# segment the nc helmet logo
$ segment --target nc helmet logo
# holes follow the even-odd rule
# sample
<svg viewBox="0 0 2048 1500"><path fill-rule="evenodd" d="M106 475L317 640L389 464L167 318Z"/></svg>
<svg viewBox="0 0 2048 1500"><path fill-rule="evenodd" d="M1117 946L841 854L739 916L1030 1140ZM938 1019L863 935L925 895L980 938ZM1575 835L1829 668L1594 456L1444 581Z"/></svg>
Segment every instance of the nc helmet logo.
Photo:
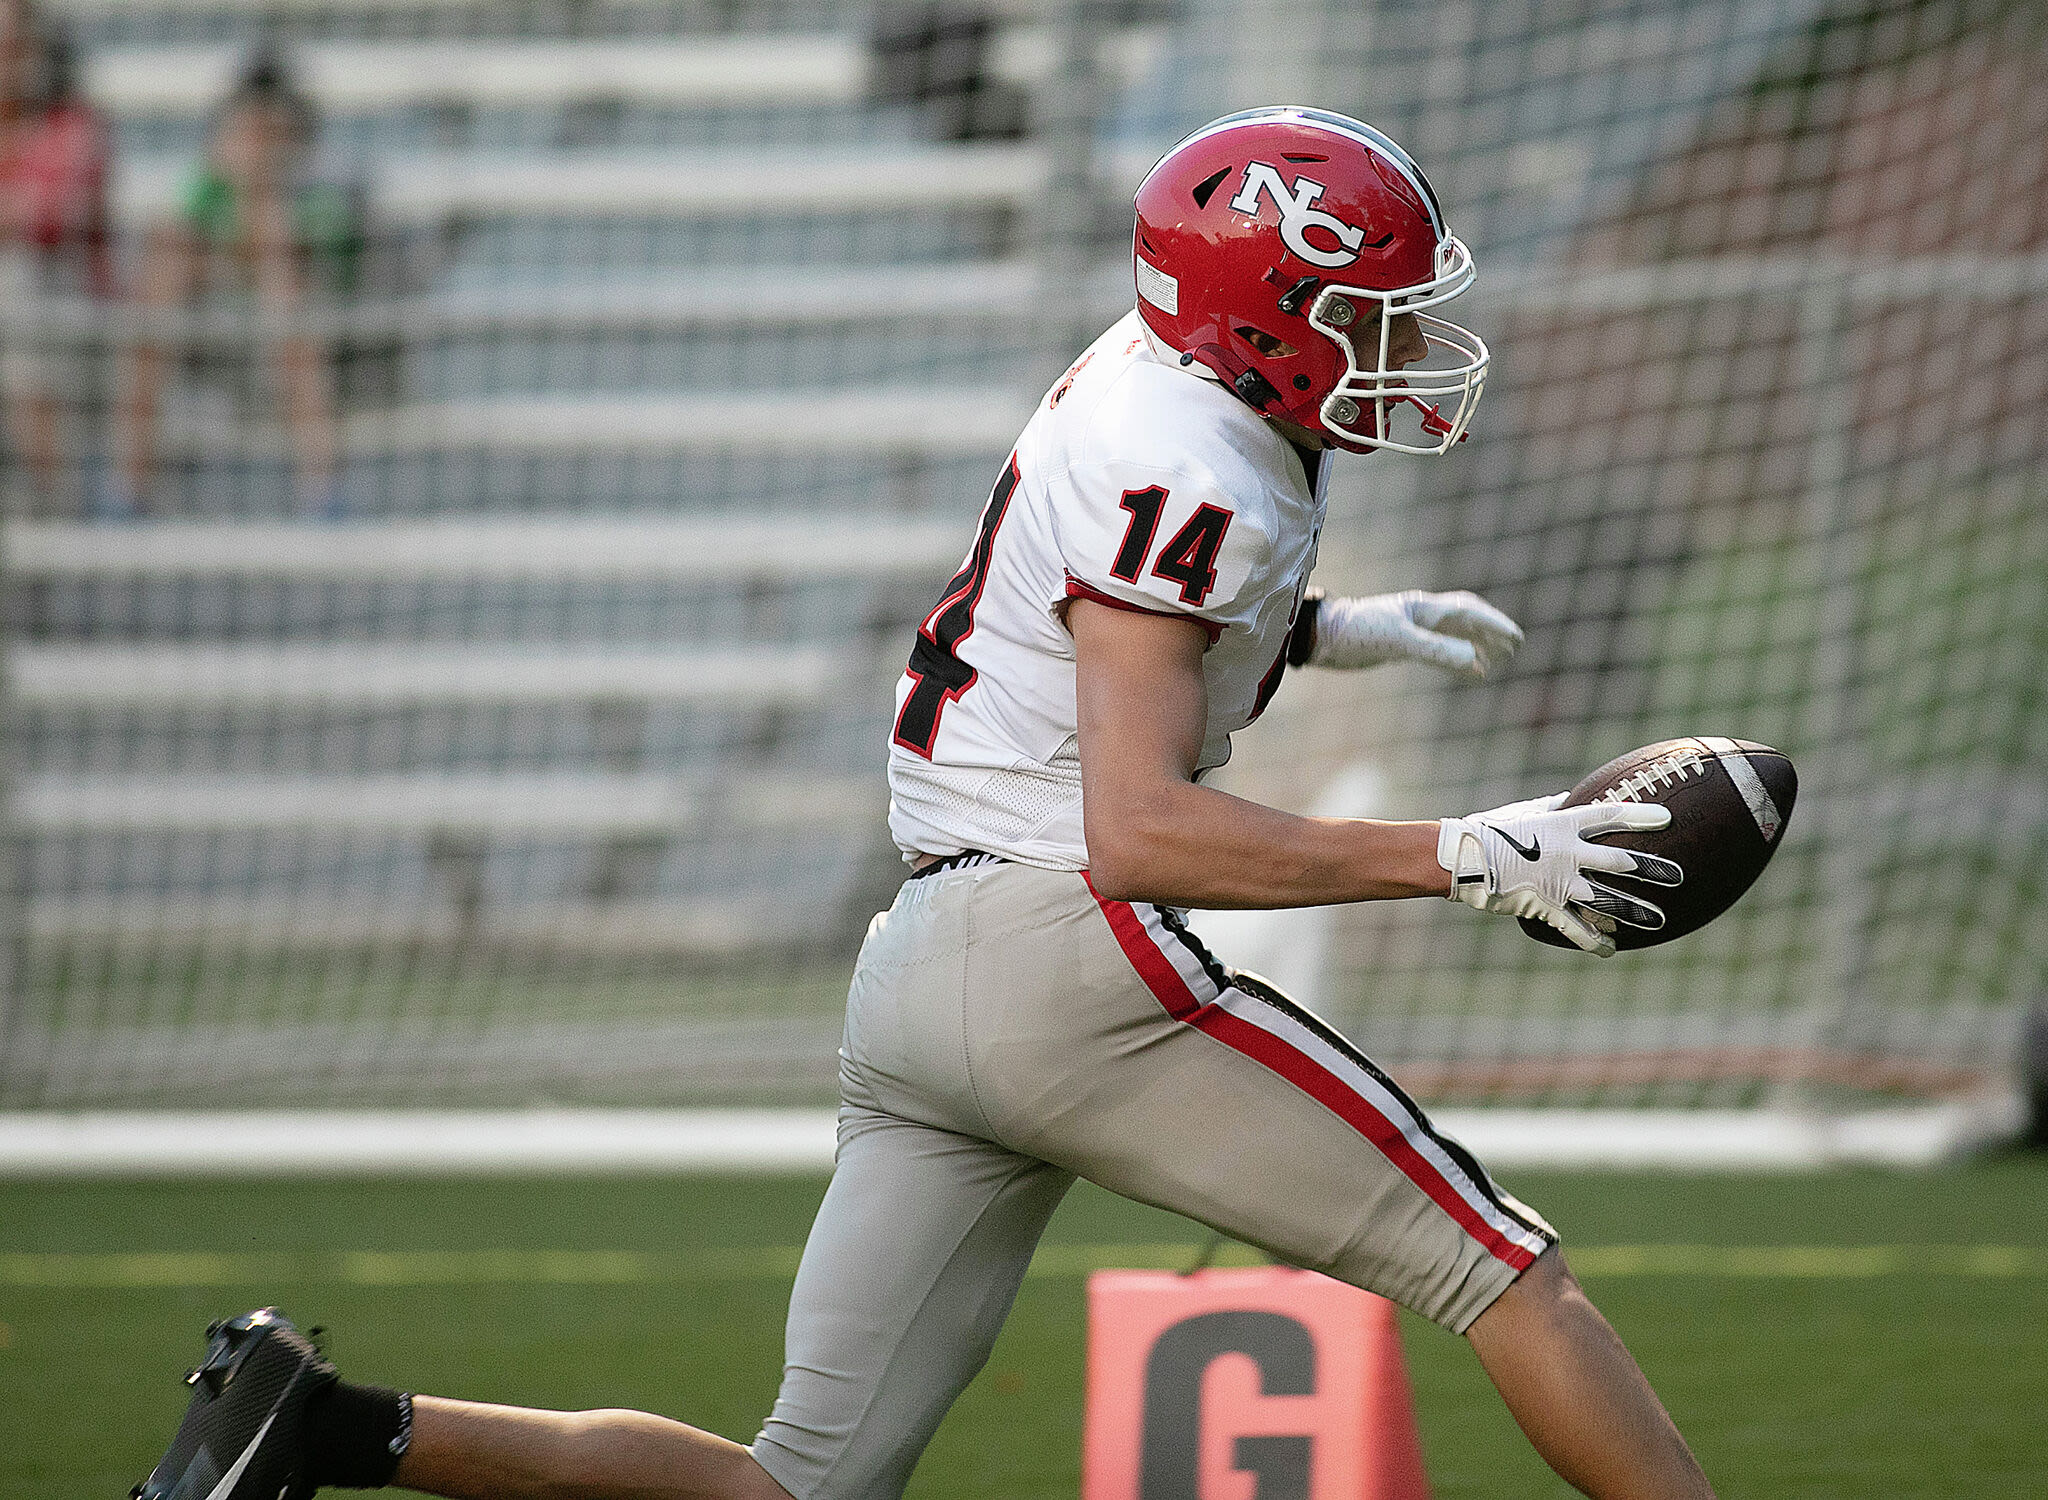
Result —
<svg viewBox="0 0 2048 1500"><path fill-rule="evenodd" d="M1255 160L1247 166L1241 188L1228 205L1233 209L1254 218L1259 211L1261 195L1269 196L1281 216L1280 233L1286 247L1305 262L1328 270L1347 266L1358 260L1366 231L1314 206L1326 187L1305 177L1298 177L1290 189L1276 167ZM1337 241L1337 248L1327 249L1314 244L1306 235L1309 229L1320 229Z"/></svg>

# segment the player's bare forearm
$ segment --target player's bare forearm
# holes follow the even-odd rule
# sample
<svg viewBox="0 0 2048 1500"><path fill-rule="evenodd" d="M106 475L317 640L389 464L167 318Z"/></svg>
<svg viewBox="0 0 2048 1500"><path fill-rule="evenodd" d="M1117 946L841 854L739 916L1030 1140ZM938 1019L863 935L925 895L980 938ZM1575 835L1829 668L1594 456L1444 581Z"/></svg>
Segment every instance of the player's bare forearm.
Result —
<svg viewBox="0 0 2048 1500"><path fill-rule="evenodd" d="M1210 909L1299 907L1369 900L1446 895L1450 878L1436 861L1437 823L1308 818L1282 813L1215 790L1185 783L1145 805L1131 805L1104 819L1089 811L1086 820L1093 883L1104 897Z"/></svg>
<svg viewBox="0 0 2048 1500"><path fill-rule="evenodd" d="M1210 908L1275 908L1446 894L1450 879L1436 859L1437 823L1299 817L1193 782L1207 708L1201 658L1207 637L1193 621L1128 612L1077 599L1065 617L1076 644L1078 729L1091 879L1104 897Z"/></svg>

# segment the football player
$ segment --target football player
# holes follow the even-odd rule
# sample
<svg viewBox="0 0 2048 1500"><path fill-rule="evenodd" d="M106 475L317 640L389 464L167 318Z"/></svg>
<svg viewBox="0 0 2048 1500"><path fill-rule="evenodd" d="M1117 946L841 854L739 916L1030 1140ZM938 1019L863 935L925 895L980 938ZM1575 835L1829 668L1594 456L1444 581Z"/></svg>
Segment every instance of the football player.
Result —
<svg viewBox="0 0 2048 1500"><path fill-rule="evenodd" d="M1136 308L1097 340L1043 399L995 483L965 562L919 627L898 694L890 766L892 830L912 869L891 908L872 923L850 986L837 1163L793 1288L781 1395L751 1449L642 1412L551 1413L440 1400L343 1382L302 1336L267 1309L217 1329L185 1428L143 1495L274 1496L391 1482L453 1498L741 1496L756 1500L883 1500L898 1495L947 1408L985 1360L1047 1220L1076 1176L1192 1217L1275 1255L1387 1296L1465 1337L1545 1460L1587 1495L1645 1500L1711 1494L1688 1449L1624 1347L1569 1274L1550 1225L1503 1189L1344 1037L1264 981L1221 964L1182 924L1185 908L1273 908L1429 895L1550 922L1584 949L1612 951L1595 876L1638 869L1600 833L1661 825L1665 809L1627 804L1562 809L1554 797L1468 817L1409 823L1292 817L1203 784L1291 668L1415 660L1478 674L1518 644L1513 622L1471 594L1319 599L1309 591L1333 452L1449 452L1466 430L1489 361L1484 342L1437 312L1471 283L1474 266L1413 160L1357 120L1307 109L1265 109L1219 119L1168 152L1137 193Z"/></svg>

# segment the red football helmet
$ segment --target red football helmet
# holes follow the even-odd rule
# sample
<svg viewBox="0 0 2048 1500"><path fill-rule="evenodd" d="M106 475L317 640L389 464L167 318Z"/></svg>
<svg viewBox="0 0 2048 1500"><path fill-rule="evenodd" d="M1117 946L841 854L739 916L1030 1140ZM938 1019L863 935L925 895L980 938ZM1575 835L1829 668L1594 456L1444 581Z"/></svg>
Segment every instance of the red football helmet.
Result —
<svg viewBox="0 0 2048 1500"><path fill-rule="evenodd" d="M1283 417L1355 452L1379 448L1440 455L1462 439L1482 389L1490 352L1476 333L1423 312L1465 291L1475 275L1469 250L1446 230L1435 193L1407 153L1384 134L1350 117L1308 108L1273 107L1224 116L1184 139L1153 167L1136 194L1134 269L1141 318L1158 341L1222 379L1261 414ZM1392 320L1399 313L1415 313L1431 357L1405 372L1387 367ZM1360 352L1345 331L1376 316L1377 360L1361 360L1374 341L1367 327ZM1390 419L1412 407L1421 431L1403 441Z"/></svg>

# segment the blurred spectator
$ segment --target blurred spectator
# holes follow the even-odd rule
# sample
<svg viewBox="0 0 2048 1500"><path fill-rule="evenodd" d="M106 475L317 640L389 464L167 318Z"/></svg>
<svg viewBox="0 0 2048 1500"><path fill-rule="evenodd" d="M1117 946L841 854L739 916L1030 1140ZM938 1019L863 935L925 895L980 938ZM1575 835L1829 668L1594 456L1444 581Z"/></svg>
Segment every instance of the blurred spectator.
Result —
<svg viewBox="0 0 2048 1500"><path fill-rule="evenodd" d="M0 0L0 134L10 130L16 125L26 105L31 88L35 50L40 31L37 15L28 0Z"/></svg>
<svg viewBox="0 0 2048 1500"><path fill-rule="evenodd" d="M0 0L0 145L16 124L24 108L28 91L29 66L36 30L34 13L25 0Z"/></svg>
<svg viewBox="0 0 2048 1500"><path fill-rule="evenodd" d="M288 431L301 508L316 514L340 514L338 443L330 352L304 316L311 289L319 283L337 287L349 278L359 242L357 215L347 192L312 179L308 170L318 129L317 113L278 54L264 47L253 54L210 127L204 158L183 185L173 217L149 231L136 278L136 297L146 313L191 306L207 295L223 293L255 304L252 338L275 375L275 401ZM134 346L122 384L116 469L104 507L111 516L133 514L145 507L155 476L158 430L168 353L155 337L143 337Z"/></svg>
<svg viewBox="0 0 2048 1500"><path fill-rule="evenodd" d="M111 136L105 121L78 91L73 49L64 33L45 24L24 0L0 0L0 57L4 57L6 96L0 107L0 303L6 322L0 333L0 394L4 394L10 444L27 469L38 503L49 507L79 470L77 433L99 406L93 304L113 290L108 239L107 183Z"/></svg>

